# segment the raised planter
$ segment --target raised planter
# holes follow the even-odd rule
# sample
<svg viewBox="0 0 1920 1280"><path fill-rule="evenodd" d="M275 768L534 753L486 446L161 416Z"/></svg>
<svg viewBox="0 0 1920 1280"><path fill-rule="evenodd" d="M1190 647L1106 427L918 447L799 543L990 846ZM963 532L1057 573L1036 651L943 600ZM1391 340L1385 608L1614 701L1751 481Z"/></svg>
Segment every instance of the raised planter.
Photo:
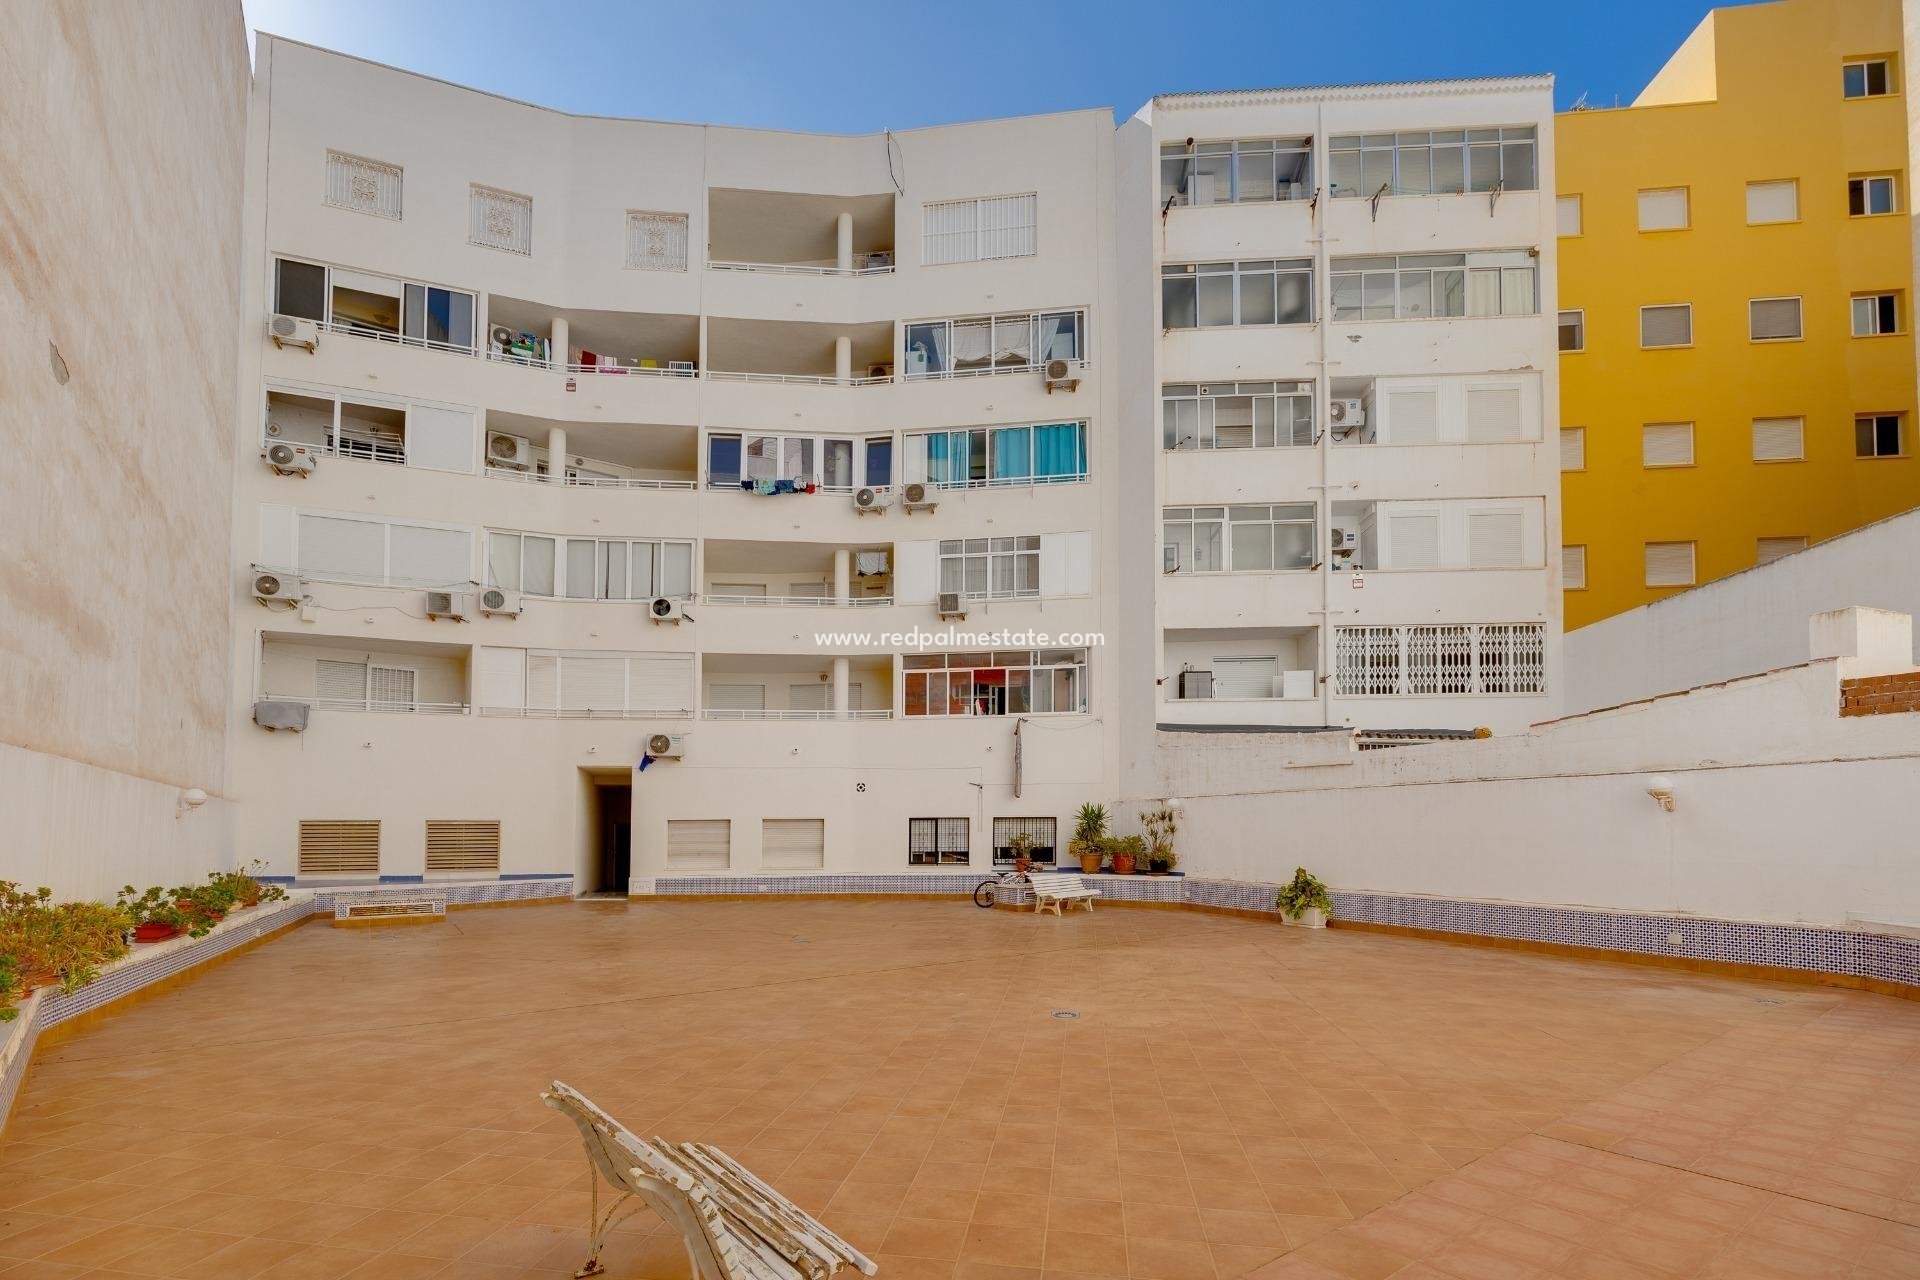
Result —
<svg viewBox="0 0 1920 1280"><path fill-rule="evenodd" d="M148 922L137 925L134 931L134 942L151 944L169 939L178 933L177 927L171 924L160 922Z"/></svg>
<svg viewBox="0 0 1920 1280"><path fill-rule="evenodd" d="M1282 915L1283 922L1289 926L1313 929L1324 929L1327 925L1327 914L1319 907L1305 908L1298 916Z"/></svg>

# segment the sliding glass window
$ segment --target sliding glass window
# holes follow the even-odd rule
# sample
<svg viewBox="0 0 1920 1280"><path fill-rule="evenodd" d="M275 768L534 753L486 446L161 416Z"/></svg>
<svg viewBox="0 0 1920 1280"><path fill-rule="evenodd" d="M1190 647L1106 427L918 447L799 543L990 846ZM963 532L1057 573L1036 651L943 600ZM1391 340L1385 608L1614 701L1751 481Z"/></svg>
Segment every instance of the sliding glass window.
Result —
<svg viewBox="0 0 1920 1280"><path fill-rule="evenodd" d="M1164 265L1162 269L1163 327L1167 330L1218 327L1308 323L1312 318L1312 272L1309 258Z"/></svg>
<svg viewBox="0 0 1920 1280"><path fill-rule="evenodd" d="M1526 250L1333 259L1331 264L1332 316L1335 321L1527 315L1538 314L1537 260Z"/></svg>
<svg viewBox="0 0 1920 1280"><path fill-rule="evenodd" d="M1201 142L1191 147L1178 143L1161 146L1161 199L1163 207L1172 207L1299 200L1311 195L1311 138L1290 138Z"/></svg>
<svg viewBox="0 0 1920 1280"><path fill-rule="evenodd" d="M1536 127L1532 126L1334 136L1330 141L1331 187L1335 198L1370 198L1378 194L1414 195L1533 190L1537 187Z"/></svg>

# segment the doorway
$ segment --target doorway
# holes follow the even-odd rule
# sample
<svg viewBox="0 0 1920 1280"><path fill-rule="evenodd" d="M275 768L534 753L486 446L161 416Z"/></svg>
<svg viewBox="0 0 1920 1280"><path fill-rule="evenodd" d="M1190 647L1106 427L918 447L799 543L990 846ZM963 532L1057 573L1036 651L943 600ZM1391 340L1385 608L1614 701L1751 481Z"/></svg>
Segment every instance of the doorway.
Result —
<svg viewBox="0 0 1920 1280"><path fill-rule="evenodd" d="M623 771L616 773L584 773L586 811L576 891L582 897L627 897L632 872L631 837L632 811L631 775Z"/></svg>

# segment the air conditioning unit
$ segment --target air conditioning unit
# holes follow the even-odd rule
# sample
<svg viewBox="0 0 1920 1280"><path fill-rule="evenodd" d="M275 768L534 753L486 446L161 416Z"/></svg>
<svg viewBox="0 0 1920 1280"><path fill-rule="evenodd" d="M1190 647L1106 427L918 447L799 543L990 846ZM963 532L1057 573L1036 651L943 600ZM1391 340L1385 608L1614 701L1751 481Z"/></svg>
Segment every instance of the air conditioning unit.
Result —
<svg viewBox="0 0 1920 1280"><path fill-rule="evenodd" d="M657 624L670 623L677 625L686 618L684 602L677 598L658 595L649 602L648 609L651 620Z"/></svg>
<svg viewBox="0 0 1920 1280"><path fill-rule="evenodd" d="M442 619L465 621L469 608L468 594L464 592L444 591L427 591L426 596L426 613L429 620Z"/></svg>
<svg viewBox="0 0 1920 1280"><path fill-rule="evenodd" d="M1329 402L1329 421L1337 434L1344 435L1364 425L1366 418L1363 401L1359 399L1334 399Z"/></svg>
<svg viewBox="0 0 1920 1280"><path fill-rule="evenodd" d="M1047 361L1044 372L1046 390L1050 395L1054 390L1072 391L1078 388L1080 379L1074 375L1072 363L1064 359L1052 359Z"/></svg>
<svg viewBox="0 0 1920 1280"><path fill-rule="evenodd" d="M261 452L275 474L307 476L316 470L318 460L305 446L276 441Z"/></svg>
<svg viewBox="0 0 1920 1280"><path fill-rule="evenodd" d="M937 599L937 612L942 619L965 619L968 613L961 592L940 592Z"/></svg>
<svg viewBox="0 0 1920 1280"><path fill-rule="evenodd" d="M694 377L696 372L695 362L682 360L669 360L667 364L668 375L683 377Z"/></svg>
<svg viewBox="0 0 1920 1280"><path fill-rule="evenodd" d="M646 754L655 759L681 759L685 750L684 735L661 733L655 733L648 736L646 743Z"/></svg>
<svg viewBox="0 0 1920 1280"><path fill-rule="evenodd" d="M890 504L892 495L889 491L870 486L857 489L852 496L852 505L859 514L883 512Z"/></svg>
<svg viewBox="0 0 1920 1280"><path fill-rule="evenodd" d="M508 591L497 587L489 587L480 592L480 611L485 615L516 617L522 613L522 599L520 593Z"/></svg>
<svg viewBox="0 0 1920 1280"><path fill-rule="evenodd" d="M932 511L937 509L937 500L932 497L933 490L927 485L920 483L911 483L904 486L902 492L902 502L904 510L909 511L921 510Z"/></svg>
<svg viewBox="0 0 1920 1280"><path fill-rule="evenodd" d="M302 601L308 598L307 585L303 579L293 575L256 567L253 578L252 591L255 598L261 601Z"/></svg>
<svg viewBox="0 0 1920 1280"><path fill-rule="evenodd" d="M882 268L893 268L895 259L893 251L876 251L866 254L866 265L869 269Z"/></svg>
<svg viewBox="0 0 1920 1280"><path fill-rule="evenodd" d="M870 379L892 379L895 367L890 363L877 363L870 365L866 375Z"/></svg>
<svg viewBox="0 0 1920 1280"><path fill-rule="evenodd" d="M289 346L301 347L311 352L316 351L319 337L319 326L314 320L277 314L272 316L268 324L268 332L277 349Z"/></svg>
<svg viewBox="0 0 1920 1280"><path fill-rule="evenodd" d="M528 439L504 433L490 433L488 439L488 464L528 471L532 465L532 446Z"/></svg>

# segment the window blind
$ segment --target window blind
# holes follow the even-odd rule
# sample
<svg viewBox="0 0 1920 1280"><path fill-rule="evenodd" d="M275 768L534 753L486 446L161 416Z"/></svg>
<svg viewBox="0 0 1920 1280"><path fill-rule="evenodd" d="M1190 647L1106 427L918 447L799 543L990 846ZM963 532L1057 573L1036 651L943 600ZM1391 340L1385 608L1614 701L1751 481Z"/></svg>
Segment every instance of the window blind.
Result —
<svg viewBox="0 0 1920 1280"><path fill-rule="evenodd" d="M1274 697L1278 665L1278 658L1238 657L1214 657L1212 661L1214 697L1261 699Z"/></svg>
<svg viewBox="0 0 1920 1280"><path fill-rule="evenodd" d="M667 825L666 865L678 869L725 869L730 862L730 819L712 820L668 820Z"/></svg>
<svg viewBox="0 0 1920 1280"><path fill-rule="evenodd" d="M1641 346L1646 347L1665 347L1690 345L1692 341L1690 304L1650 306L1641 308Z"/></svg>
<svg viewBox="0 0 1920 1280"><path fill-rule="evenodd" d="M1585 469L1585 452L1584 427L1560 429L1560 466L1562 471L1578 471Z"/></svg>
<svg viewBox="0 0 1920 1280"><path fill-rule="evenodd" d="M302 514L297 522L298 552L296 568L303 574L316 577L330 577L379 583L385 580L386 531L380 521Z"/></svg>
<svg viewBox="0 0 1920 1280"><path fill-rule="evenodd" d="M1520 389L1516 386L1469 388L1467 394L1467 439L1473 442L1502 442L1520 440L1522 434Z"/></svg>
<svg viewBox="0 0 1920 1280"><path fill-rule="evenodd" d="M1746 189L1747 222L1754 225L1797 221L1798 217L1797 182L1793 180L1748 183Z"/></svg>
<svg viewBox="0 0 1920 1280"><path fill-rule="evenodd" d="M1645 585L1651 587L1692 586L1695 579L1695 544L1690 542L1645 543Z"/></svg>
<svg viewBox="0 0 1920 1280"><path fill-rule="evenodd" d="M368 666L364 663L319 658L315 663L315 699L318 706L351 709L365 707L368 691L367 680Z"/></svg>
<svg viewBox="0 0 1920 1280"><path fill-rule="evenodd" d="M768 870L789 870L816 869L824 866L824 819L762 819L762 867Z"/></svg>
<svg viewBox="0 0 1920 1280"><path fill-rule="evenodd" d="M1757 540L1756 564L1765 565L1806 548L1809 542L1805 536L1786 536L1784 537L1762 537Z"/></svg>
<svg viewBox="0 0 1920 1280"><path fill-rule="evenodd" d="M1389 517L1390 537L1390 568L1434 568L1439 566L1439 517L1435 515L1394 515Z"/></svg>
<svg viewBox="0 0 1920 1280"><path fill-rule="evenodd" d="M1475 568L1517 567L1524 564L1523 519L1521 511L1468 513L1469 566Z"/></svg>
<svg viewBox="0 0 1920 1280"><path fill-rule="evenodd" d="M1638 199L1639 229L1645 231L1684 229L1689 225L1688 212L1688 192L1686 187L1640 191Z"/></svg>
<svg viewBox="0 0 1920 1280"><path fill-rule="evenodd" d="M1648 467L1690 466L1694 460L1693 425L1689 423L1671 424L1647 424L1643 426L1643 465Z"/></svg>
<svg viewBox="0 0 1920 1280"><path fill-rule="evenodd" d="M1431 444L1437 439L1438 393L1430 389L1420 390L1395 390L1387 393L1388 429L1392 444Z"/></svg>
<svg viewBox="0 0 1920 1280"><path fill-rule="evenodd" d="M426 856L425 869L429 874L476 873L496 874L500 868L501 826L500 820L426 820Z"/></svg>
<svg viewBox="0 0 1920 1280"><path fill-rule="evenodd" d="M765 710L765 686L761 684L735 683L713 683L708 686L707 708L714 710L740 712L756 712Z"/></svg>
<svg viewBox="0 0 1920 1280"><path fill-rule="evenodd" d="M1752 425L1752 456L1755 461L1801 460L1804 456L1804 420L1798 417L1755 419Z"/></svg>
<svg viewBox="0 0 1920 1280"><path fill-rule="evenodd" d="M1801 301L1799 297L1755 299L1749 302L1750 322L1750 337L1754 340L1774 340L1802 337L1801 318Z"/></svg>
<svg viewBox="0 0 1920 1280"><path fill-rule="evenodd" d="M379 820L300 820L298 836L298 873L303 876L377 875L379 871L380 825Z"/></svg>
<svg viewBox="0 0 1920 1280"><path fill-rule="evenodd" d="M1567 545L1562 547L1563 559L1563 589L1584 589L1586 585L1586 559L1587 549L1585 545Z"/></svg>
<svg viewBox="0 0 1920 1280"><path fill-rule="evenodd" d="M1556 201L1556 231L1558 236L1577 236L1582 234L1582 201L1579 195L1559 197Z"/></svg>

